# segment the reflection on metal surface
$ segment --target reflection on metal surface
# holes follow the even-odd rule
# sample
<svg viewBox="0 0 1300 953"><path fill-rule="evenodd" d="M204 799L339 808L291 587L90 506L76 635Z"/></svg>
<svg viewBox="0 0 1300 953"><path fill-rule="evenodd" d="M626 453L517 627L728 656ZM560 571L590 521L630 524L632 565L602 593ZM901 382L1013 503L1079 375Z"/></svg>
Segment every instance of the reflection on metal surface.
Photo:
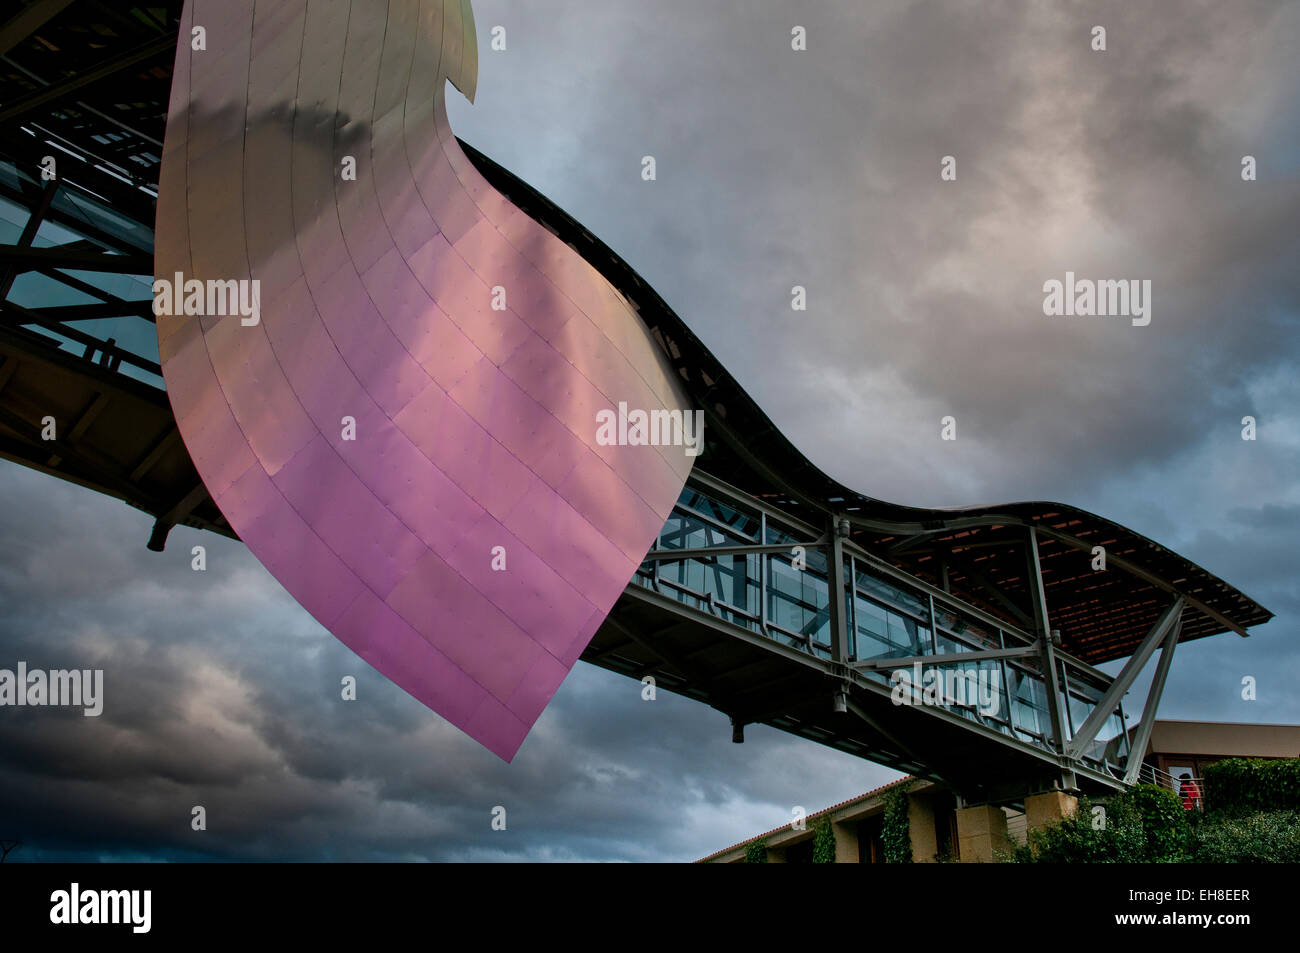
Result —
<svg viewBox="0 0 1300 953"><path fill-rule="evenodd" d="M161 364L180 430L204 483L231 525L273 575L325 626L387 677L508 761L650 549L693 463L681 446L608 446L597 439L596 414L625 402L629 407L689 412L690 404L659 349L621 296L578 254L503 198L467 161L445 121L445 81L473 98L477 71L475 31L468 0L189 1L182 21L159 189L155 270L160 279L259 282L260 322L250 325L238 315L158 316ZM188 40L202 26L205 50ZM356 178L341 173L355 159Z"/></svg>

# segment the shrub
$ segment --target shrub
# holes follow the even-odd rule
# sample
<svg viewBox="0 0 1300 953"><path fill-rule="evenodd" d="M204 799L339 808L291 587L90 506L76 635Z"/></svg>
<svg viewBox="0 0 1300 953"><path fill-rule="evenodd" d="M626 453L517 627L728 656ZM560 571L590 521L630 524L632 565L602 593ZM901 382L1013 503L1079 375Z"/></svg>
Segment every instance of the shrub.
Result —
<svg viewBox="0 0 1300 953"><path fill-rule="evenodd" d="M1076 814L1047 827L1029 832L1025 844L1016 846L1009 858L1018 862L1063 863L1110 863L1177 862L1186 860L1194 848L1193 834L1180 799L1173 792L1152 785L1143 785L1097 803L1081 797ZM1099 803L1105 810L1101 824L1094 819L1093 810Z"/></svg>
<svg viewBox="0 0 1300 953"><path fill-rule="evenodd" d="M1092 814L1093 802L1081 797L1076 815L1028 834L1026 842L998 859L1020 862L1055 863L1139 863L1162 862L1243 863L1300 863L1300 810L1242 813L1222 812L1202 815L1184 810L1180 797L1166 789L1147 784L1110 797L1105 803L1105 826L1095 828Z"/></svg>
<svg viewBox="0 0 1300 953"><path fill-rule="evenodd" d="M1300 811L1300 759L1265 760L1261 759L1229 759L1207 766L1205 770L1205 802L1207 812L1241 815L1263 812Z"/></svg>
<svg viewBox="0 0 1300 953"><path fill-rule="evenodd" d="M1132 803L1139 817L1145 838L1144 859L1151 862L1178 862L1186 859L1195 846L1192 828L1188 816L1189 812L1184 809L1181 798L1169 789L1153 785L1140 785L1127 792L1126 796Z"/></svg>
<svg viewBox="0 0 1300 953"><path fill-rule="evenodd" d="M1076 813L1053 824L1028 832L1025 845L1017 845L1010 857L1017 862L1050 863L1117 863L1138 862L1144 859L1146 839L1139 814L1131 798L1121 794L1113 797L1105 804L1104 823L1096 827L1093 815L1094 802L1085 797L1079 800Z"/></svg>
<svg viewBox="0 0 1300 953"><path fill-rule="evenodd" d="M768 863L767 848L764 838L754 842L752 842L745 847L745 863Z"/></svg>
<svg viewBox="0 0 1300 953"><path fill-rule="evenodd" d="M1199 824L1196 833L1198 843L1194 860L1205 863L1300 863L1300 811L1260 812L1249 816L1223 814L1206 816Z"/></svg>
<svg viewBox="0 0 1300 953"><path fill-rule="evenodd" d="M830 820L823 819L815 828L813 855L813 863L835 863L836 855L836 844L835 837Z"/></svg>
<svg viewBox="0 0 1300 953"><path fill-rule="evenodd" d="M910 803L906 793L911 783L905 783L887 792L883 800L884 805L882 827L882 836L886 863L909 863L913 861L910 833Z"/></svg>

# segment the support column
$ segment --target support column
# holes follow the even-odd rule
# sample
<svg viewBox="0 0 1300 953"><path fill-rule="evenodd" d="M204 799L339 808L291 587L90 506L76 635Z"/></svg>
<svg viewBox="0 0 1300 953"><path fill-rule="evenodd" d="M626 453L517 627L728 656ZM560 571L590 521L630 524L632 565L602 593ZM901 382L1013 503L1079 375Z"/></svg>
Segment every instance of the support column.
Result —
<svg viewBox="0 0 1300 953"><path fill-rule="evenodd" d="M835 839L835 863L860 863L859 842L856 823L850 823L832 822L832 829Z"/></svg>
<svg viewBox="0 0 1300 953"><path fill-rule="evenodd" d="M935 815L929 799L909 795L909 831L914 863L935 863L938 847Z"/></svg>
<svg viewBox="0 0 1300 953"><path fill-rule="evenodd" d="M845 615L846 588L844 580L844 567L843 538L851 531L848 522L832 515L829 522L828 571L828 608L832 653L832 659L839 663L847 663L849 655L848 633Z"/></svg>
<svg viewBox="0 0 1300 953"><path fill-rule="evenodd" d="M1051 791L1028 796L1025 801L1026 827L1027 832L1041 828L1073 816L1077 812L1078 800L1074 795L1061 791Z"/></svg>
<svg viewBox="0 0 1300 953"><path fill-rule="evenodd" d="M1047 696L1049 718L1053 744L1058 752L1064 752L1066 742L1060 700L1060 691L1051 629L1041 571L1036 530L1030 526L1028 533L1028 577L1036 632Z"/></svg>
<svg viewBox="0 0 1300 953"><path fill-rule="evenodd" d="M964 863L987 863L995 861L995 852L1009 852L1012 848L1007 828L1007 817L1001 807L990 803L976 806L959 808L956 812L958 832L958 851L960 861Z"/></svg>
<svg viewBox="0 0 1300 953"><path fill-rule="evenodd" d="M1160 617L1139 646L1130 657L1082 726L1071 741L1066 752L1069 757L1078 758L1097 735L1101 727L1111 716L1127 691L1158 646L1162 644L1169 635L1181 631L1181 616L1185 600L1179 595ZM1154 708L1149 712L1154 718Z"/></svg>

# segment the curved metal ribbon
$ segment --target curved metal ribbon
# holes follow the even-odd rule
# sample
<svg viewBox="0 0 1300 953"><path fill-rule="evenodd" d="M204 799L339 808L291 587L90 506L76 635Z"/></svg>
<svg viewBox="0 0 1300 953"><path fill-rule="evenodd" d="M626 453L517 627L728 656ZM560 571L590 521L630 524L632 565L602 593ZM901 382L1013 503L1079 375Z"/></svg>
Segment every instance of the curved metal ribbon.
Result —
<svg viewBox="0 0 1300 953"><path fill-rule="evenodd" d="M596 413L617 406L688 411L690 404L660 350L624 299L581 257L488 186L462 153L445 119L446 80L473 99L477 74L475 32L469 0L186 0L159 186L155 268L163 283L258 282L261 315L255 325L241 313L158 316L163 372L182 438L217 505L254 554L312 615L380 672L501 757L510 760L652 545L682 488L692 462L680 446L604 446L597 438ZM505 289L508 310L494 310L494 289ZM341 173L355 159L355 180Z"/></svg>

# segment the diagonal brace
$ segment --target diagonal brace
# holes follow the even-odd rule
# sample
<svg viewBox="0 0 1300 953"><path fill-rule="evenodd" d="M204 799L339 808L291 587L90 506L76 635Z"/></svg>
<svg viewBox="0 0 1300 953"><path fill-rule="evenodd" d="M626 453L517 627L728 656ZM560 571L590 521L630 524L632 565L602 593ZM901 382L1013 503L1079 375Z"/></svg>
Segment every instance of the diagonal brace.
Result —
<svg viewBox="0 0 1300 953"><path fill-rule="evenodd" d="M1126 785L1135 783L1139 775L1145 751L1151 735L1156 714L1173 660L1175 650L1181 631L1181 617L1179 622L1170 630L1164 641L1156 672L1149 688L1141 720L1129 747L1129 759L1124 778Z"/></svg>
<svg viewBox="0 0 1300 953"><path fill-rule="evenodd" d="M1185 603L1180 595L1164 612L1120 672L1079 730L1066 746L1066 756L1076 760L1094 739L1101 727L1110 716L1139 673L1145 666L1157 647L1163 643L1168 635L1180 627L1181 616Z"/></svg>

